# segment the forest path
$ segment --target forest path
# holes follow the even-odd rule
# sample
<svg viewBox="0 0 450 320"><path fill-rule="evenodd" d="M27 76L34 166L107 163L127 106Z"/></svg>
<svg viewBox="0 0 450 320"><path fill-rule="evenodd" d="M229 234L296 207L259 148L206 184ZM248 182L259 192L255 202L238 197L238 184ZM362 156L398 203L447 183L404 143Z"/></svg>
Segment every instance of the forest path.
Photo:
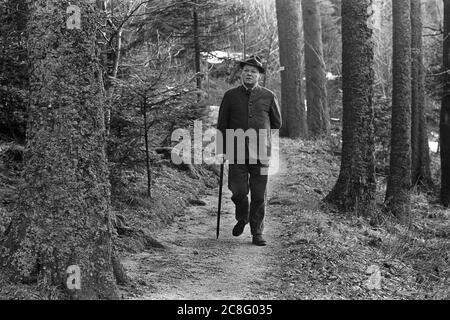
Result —
<svg viewBox="0 0 450 320"><path fill-rule="evenodd" d="M252 239L248 224L240 237L233 237L231 231L236 222L234 215L234 205L231 200L231 194L227 186L227 177L224 176L223 196L219 239L216 239L216 230L218 195L218 187L211 191L202 199L207 205L190 207L185 215L176 217L173 223L154 236L164 245L166 249L156 249L135 255L123 261L125 267L129 276L139 284L147 287L142 296L135 296L130 298L159 300L172 299L180 300L185 299L268 299L272 297L274 292L266 289L262 290L261 285L268 286L266 274L272 274L280 262L279 255L281 248L282 221L273 208L269 205L266 212L265 229L265 235L268 245L264 247L259 247L251 244ZM279 182L281 172L269 177L268 194L268 199L272 198Z"/></svg>
<svg viewBox="0 0 450 320"><path fill-rule="evenodd" d="M338 156L332 155L326 144L280 139L280 172L269 177L268 200L264 233L269 245L265 247L252 246L249 226L240 237L232 237L231 232L235 223L234 208L225 178L220 238L216 240L216 228L218 189L210 189L203 199L207 205L191 207L177 215L172 224L153 235L166 247L127 256L121 260L131 280L131 286L122 287L123 299L182 300L216 299L231 300L352 299L412 299L448 298L449 279L448 274L448 232L449 221L448 210L433 208L436 217L430 217L428 207L423 205L425 198L414 207L417 232L401 226L371 226L368 220L352 215L343 215L323 206L322 199L335 183L339 170ZM439 282L435 269L445 274Z"/></svg>

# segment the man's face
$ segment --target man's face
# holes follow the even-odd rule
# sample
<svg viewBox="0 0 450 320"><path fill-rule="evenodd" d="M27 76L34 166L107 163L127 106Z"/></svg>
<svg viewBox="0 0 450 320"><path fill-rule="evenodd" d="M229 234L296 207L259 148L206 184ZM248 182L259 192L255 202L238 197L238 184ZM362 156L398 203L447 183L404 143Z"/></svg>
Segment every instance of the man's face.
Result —
<svg viewBox="0 0 450 320"><path fill-rule="evenodd" d="M261 75L257 67L252 66L248 65L245 65L242 70L241 77L244 84L252 86L259 82Z"/></svg>

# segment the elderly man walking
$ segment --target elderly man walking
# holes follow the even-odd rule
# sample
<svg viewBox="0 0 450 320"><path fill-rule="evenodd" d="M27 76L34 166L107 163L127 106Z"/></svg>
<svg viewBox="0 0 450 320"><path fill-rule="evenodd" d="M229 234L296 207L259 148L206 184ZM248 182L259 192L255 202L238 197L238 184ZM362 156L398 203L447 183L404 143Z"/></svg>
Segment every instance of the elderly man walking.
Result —
<svg viewBox="0 0 450 320"><path fill-rule="evenodd" d="M228 186L232 193L232 200L235 205L235 215L237 222L232 231L233 236L239 236L243 233L245 226L249 223L252 236L252 243L259 246L267 245L263 236L269 161L271 154L271 144L272 130L281 128L281 115L276 96L273 92L259 85L259 81L265 70L259 57L253 56L247 60L239 63L242 70L241 77L241 85L225 93L220 107L217 128L222 140L218 140L218 152L224 153L229 163ZM251 196L249 201L248 197L249 191Z"/></svg>

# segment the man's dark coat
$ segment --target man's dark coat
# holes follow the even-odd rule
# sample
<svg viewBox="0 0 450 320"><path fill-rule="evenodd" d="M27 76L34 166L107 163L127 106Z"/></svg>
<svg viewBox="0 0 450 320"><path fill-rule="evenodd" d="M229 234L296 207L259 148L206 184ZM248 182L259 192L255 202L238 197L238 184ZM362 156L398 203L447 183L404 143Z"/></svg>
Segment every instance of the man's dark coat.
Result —
<svg viewBox="0 0 450 320"><path fill-rule="evenodd" d="M282 124L280 110L275 94L271 91L258 85L250 90L242 85L226 92L224 96L220 107L217 128L222 134L224 144L222 145L219 138L217 146L217 150L218 154L226 152L228 161L243 161L247 160L254 161L259 160L264 163L269 160L271 153L271 130L280 128ZM255 134L257 137L257 143L250 139L250 147L247 141L245 143L245 153L238 153L236 139L231 139L229 131L227 140L227 129L242 129L249 136ZM234 147L234 152L230 152L233 140L235 140ZM249 129L254 129L256 130L246 131Z"/></svg>

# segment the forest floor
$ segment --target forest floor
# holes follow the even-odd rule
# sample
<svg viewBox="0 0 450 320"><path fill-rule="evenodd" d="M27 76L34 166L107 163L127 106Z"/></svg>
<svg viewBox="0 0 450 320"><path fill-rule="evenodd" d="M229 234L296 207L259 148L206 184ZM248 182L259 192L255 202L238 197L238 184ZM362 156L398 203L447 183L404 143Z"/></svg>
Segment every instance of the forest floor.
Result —
<svg viewBox="0 0 450 320"><path fill-rule="evenodd" d="M224 201L222 209L220 238L216 240L216 229L218 188L207 188L199 205L190 207L176 215L170 225L156 231L151 235L164 246L160 248L151 247L138 253L124 254L122 262L131 281L129 285L120 287L124 299L234 299L238 300L267 299L450 299L450 211L442 209L424 194L415 193L412 224L406 227L387 221L376 226L370 224L367 219L351 214L341 214L323 206L321 200L332 187L339 172L339 157L332 153L326 143L294 141L281 139L280 172L269 177L268 198L265 234L268 244L265 248L252 245L249 226L241 237L232 237L231 231L235 222L233 205L224 179ZM381 187L378 194L382 198L383 191Z"/></svg>
<svg viewBox="0 0 450 320"><path fill-rule="evenodd" d="M225 178L220 237L216 240L216 229L218 190L217 167L176 168L166 160L154 168L153 198L146 197L144 180L131 176L126 179L127 189L113 197L113 213L122 223L118 228L115 243L130 281L120 287L123 299L231 299L235 300L278 299L450 299L450 211L440 207L432 195L413 192L412 224L408 226L402 226L387 220L378 225L371 224L369 220L351 213L341 214L320 202L337 180L340 164L337 147L326 141L307 141L280 139L280 172L269 177L265 235L268 241L267 247L252 246L249 226L241 237L232 237L231 231L235 223L234 210ZM4 232L13 212L12 208L18 199L21 181L19 171L9 169L0 163L0 233ZM0 273L0 299L47 299L34 285L1 282ZM385 179L381 175L378 179L378 204L383 202ZM435 179L439 174L438 154L432 153L432 168Z"/></svg>

